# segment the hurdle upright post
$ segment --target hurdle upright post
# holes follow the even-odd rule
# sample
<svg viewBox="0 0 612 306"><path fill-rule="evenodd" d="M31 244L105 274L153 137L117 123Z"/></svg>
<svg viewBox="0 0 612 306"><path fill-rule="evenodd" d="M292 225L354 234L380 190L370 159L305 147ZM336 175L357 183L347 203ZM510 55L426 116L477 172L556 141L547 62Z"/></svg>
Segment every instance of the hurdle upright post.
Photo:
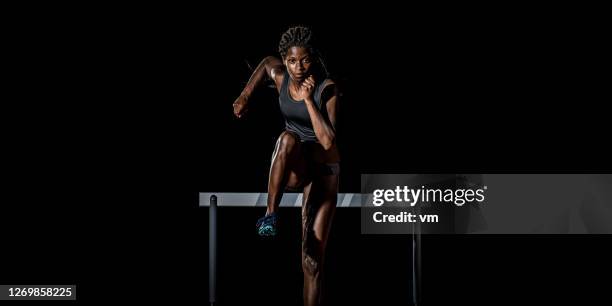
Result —
<svg viewBox="0 0 612 306"><path fill-rule="evenodd" d="M421 229L420 225L413 224L413 230L411 235L412 241L412 302L414 306L420 305L421 295Z"/></svg>
<svg viewBox="0 0 612 306"><path fill-rule="evenodd" d="M216 272L217 238L217 198L215 195L211 195L210 199L209 216L209 297L210 305L213 306L216 301Z"/></svg>

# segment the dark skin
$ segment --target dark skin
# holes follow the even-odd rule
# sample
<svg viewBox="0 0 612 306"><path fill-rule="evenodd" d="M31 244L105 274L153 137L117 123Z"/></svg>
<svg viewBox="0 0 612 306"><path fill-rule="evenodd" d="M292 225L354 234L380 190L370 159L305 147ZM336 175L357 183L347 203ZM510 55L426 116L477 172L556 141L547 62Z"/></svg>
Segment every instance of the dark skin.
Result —
<svg viewBox="0 0 612 306"><path fill-rule="evenodd" d="M304 275L304 305L321 305L321 285L325 252L337 201L338 185L338 174L317 175L311 168L312 163L338 163L340 159L335 137L338 96L335 84L327 81L321 99L326 108L326 116L318 109L313 98L316 81L312 73L313 65L316 64L308 50L302 47L291 47L283 60L273 57L267 57L258 65L244 89L233 105L235 115L240 119L246 113L249 98L256 87L262 84L266 77L273 80L279 93L284 77L289 77L289 93L293 99L299 103L304 103L308 111L318 143L301 143L294 133L285 130L278 138L271 163L268 190L267 214L277 212L284 189L294 190L303 188L302 221L302 264Z"/></svg>

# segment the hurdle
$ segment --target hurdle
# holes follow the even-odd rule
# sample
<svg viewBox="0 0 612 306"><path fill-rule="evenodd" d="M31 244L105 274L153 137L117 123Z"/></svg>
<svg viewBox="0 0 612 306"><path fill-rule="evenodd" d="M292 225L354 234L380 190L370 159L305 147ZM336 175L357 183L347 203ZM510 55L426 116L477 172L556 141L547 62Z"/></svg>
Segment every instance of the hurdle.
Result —
<svg viewBox="0 0 612 306"><path fill-rule="evenodd" d="M217 209L219 206L224 207L267 207L268 193L227 193L201 192L199 195L199 207L209 207L209 301L211 306L216 303L217 257ZM418 228L414 228L412 236L412 286L411 291L414 305L417 305L420 297L420 269L421 265L420 246L420 233ZM358 208L362 206L362 194L352 193L338 193L337 208ZM302 207L303 193L284 193L280 203L280 207Z"/></svg>

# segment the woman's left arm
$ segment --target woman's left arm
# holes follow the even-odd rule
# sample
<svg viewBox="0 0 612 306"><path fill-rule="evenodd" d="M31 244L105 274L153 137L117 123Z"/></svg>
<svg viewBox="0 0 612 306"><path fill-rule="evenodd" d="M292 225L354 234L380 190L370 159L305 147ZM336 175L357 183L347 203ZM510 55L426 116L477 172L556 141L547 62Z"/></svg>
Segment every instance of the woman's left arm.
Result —
<svg viewBox="0 0 612 306"><path fill-rule="evenodd" d="M334 84L329 85L332 89L331 94L326 97L322 94L321 99L323 100L322 103L326 108L328 117L327 121L317 108L313 98L312 99L312 94L308 95L304 100L306 104L311 120L316 137L325 150L329 150L333 145L335 141L336 115L338 103L338 95L336 86ZM314 89L314 80L311 84ZM309 79L305 83L309 84Z"/></svg>

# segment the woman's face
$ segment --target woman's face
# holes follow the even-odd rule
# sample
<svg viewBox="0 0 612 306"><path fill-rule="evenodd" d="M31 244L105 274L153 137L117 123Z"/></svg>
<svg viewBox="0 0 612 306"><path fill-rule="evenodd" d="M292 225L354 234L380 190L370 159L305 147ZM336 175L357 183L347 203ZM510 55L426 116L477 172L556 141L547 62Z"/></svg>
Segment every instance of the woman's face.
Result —
<svg viewBox="0 0 612 306"><path fill-rule="evenodd" d="M284 63L291 78L298 82L303 82L310 74L311 66L313 61L310 54L306 48L302 47L292 47L288 49L284 62Z"/></svg>

